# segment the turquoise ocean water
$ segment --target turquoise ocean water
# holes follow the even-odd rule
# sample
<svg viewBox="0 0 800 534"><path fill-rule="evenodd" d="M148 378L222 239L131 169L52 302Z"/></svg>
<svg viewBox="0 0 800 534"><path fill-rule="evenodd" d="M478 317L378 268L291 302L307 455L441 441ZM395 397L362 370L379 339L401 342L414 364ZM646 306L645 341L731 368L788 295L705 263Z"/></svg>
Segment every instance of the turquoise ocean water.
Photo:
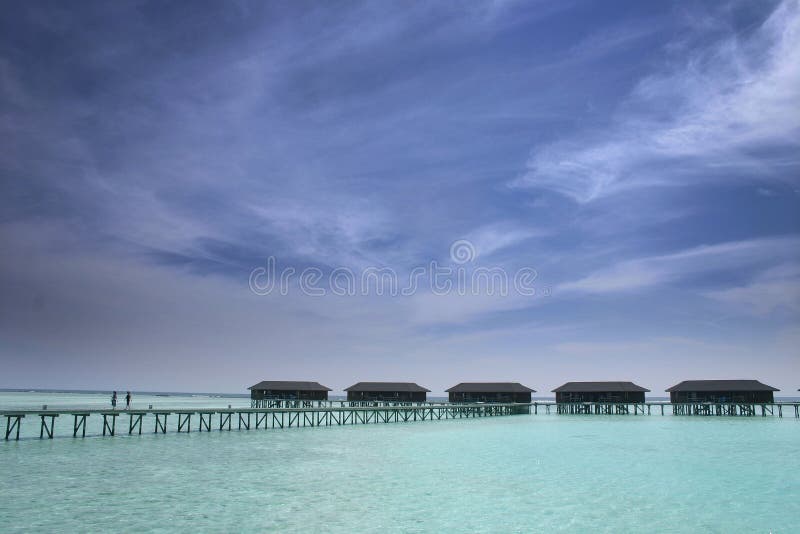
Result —
<svg viewBox="0 0 800 534"><path fill-rule="evenodd" d="M484 419L316 428L152 435L152 420L146 421L143 435L106 437L71 438L71 417L57 421L57 439L38 440L38 420L25 420L21 442L0 442L0 531L196 531L419 532L800 532L800 419L766 418L525 415ZM107 395L0 393L0 409L48 406L105 406ZM248 406L248 398L135 396L134 407ZM101 417L91 417L88 433L99 434Z"/></svg>

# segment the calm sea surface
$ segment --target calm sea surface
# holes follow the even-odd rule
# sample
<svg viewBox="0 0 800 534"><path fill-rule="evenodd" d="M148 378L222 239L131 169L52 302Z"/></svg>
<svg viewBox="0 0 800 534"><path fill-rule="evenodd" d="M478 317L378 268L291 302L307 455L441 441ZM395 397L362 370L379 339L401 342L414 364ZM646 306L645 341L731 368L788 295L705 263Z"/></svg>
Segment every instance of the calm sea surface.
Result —
<svg viewBox="0 0 800 534"><path fill-rule="evenodd" d="M339 427L199 433L175 434L173 419L167 435L152 435L153 419L145 420L144 435L127 436L127 417L120 417L117 437L71 438L72 417L62 417L56 422L57 439L38 440L38 419L23 421L23 440L0 443L0 531L181 531L432 532L774 532L800 532L800 422L792 414L787 419L648 416L517 416L485 419ZM26 407L107 406L107 395L35 393L0 393L0 410ZM169 407L250 406L246 398L152 397L137 395L133 407ZM92 416L87 433L99 434L101 417Z"/></svg>

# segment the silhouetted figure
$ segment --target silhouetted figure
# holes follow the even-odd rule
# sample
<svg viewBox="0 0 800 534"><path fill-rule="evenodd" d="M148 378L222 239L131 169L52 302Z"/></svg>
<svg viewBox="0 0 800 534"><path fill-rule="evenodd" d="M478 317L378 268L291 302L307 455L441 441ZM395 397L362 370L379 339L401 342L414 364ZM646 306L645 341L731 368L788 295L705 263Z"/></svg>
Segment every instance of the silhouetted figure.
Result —
<svg viewBox="0 0 800 534"><path fill-rule="evenodd" d="M131 397L132 399L130 391L128 391L125 398L126 402L126 409L127 411L130 407Z"/></svg>
<svg viewBox="0 0 800 534"><path fill-rule="evenodd" d="M112 395L111 400L112 409L114 409L116 408L117 400L117 393L115 390Z"/></svg>

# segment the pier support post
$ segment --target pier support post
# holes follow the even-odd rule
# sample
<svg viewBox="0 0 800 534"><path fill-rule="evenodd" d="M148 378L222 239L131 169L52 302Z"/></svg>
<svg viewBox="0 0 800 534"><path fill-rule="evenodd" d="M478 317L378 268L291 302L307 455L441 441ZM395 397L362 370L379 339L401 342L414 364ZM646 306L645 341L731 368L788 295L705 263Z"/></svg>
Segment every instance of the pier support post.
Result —
<svg viewBox="0 0 800 534"><path fill-rule="evenodd" d="M142 421L143 413L129 413L129 435L133 433L134 429L138 427L138 432L140 436L142 432Z"/></svg>
<svg viewBox="0 0 800 534"><path fill-rule="evenodd" d="M86 419L89 414L87 413L74 413L73 437L77 437L77 434L80 430L82 433L82 437L85 437L86 429Z"/></svg>
<svg viewBox="0 0 800 534"><path fill-rule="evenodd" d="M53 439L54 427L54 419L60 415L53 413L51 414L39 414L41 419L40 436L41 440L46 432L48 439ZM46 421L46 420L48 417L50 420L49 426Z"/></svg>
<svg viewBox="0 0 800 534"><path fill-rule="evenodd" d="M220 421L219 426L219 430L222 431L227 423L228 431L232 430L231 429L231 412L220 412L219 415Z"/></svg>
<svg viewBox="0 0 800 534"><path fill-rule="evenodd" d="M199 412L199 416L200 420L199 425L199 431L202 432L205 426L206 431L210 431L210 427L212 416L214 412Z"/></svg>
<svg viewBox="0 0 800 534"><path fill-rule="evenodd" d="M244 425L246 430L250 430L250 414L248 411L246 420L242 418L244 414L241 412L239 412L239 416L238 427L240 431Z"/></svg>
<svg viewBox="0 0 800 534"><path fill-rule="evenodd" d="M116 413L103 413L103 435L105 436L107 432L112 436L116 435L115 434L116 417L120 414ZM108 418L111 418L111 424L108 423Z"/></svg>
<svg viewBox="0 0 800 534"><path fill-rule="evenodd" d="M190 432L191 425L190 424L191 417L192 413L186 413L184 414L178 413L178 432L181 432L184 426L186 426L186 433Z"/></svg>
<svg viewBox="0 0 800 534"><path fill-rule="evenodd" d="M166 433L167 419L168 413L163 412L161 413L154 413L155 417L155 422L154 433L158 433L159 429L164 435ZM163 422L161 417L163 416Z"/></svg>
<svg viewBox="0 0 800 534"><path fill-rule="evenodd" d="M15 440L19 440L20 429L21 423L21 419L26 416L23 414L6 414L7 422L5 436L5 440L8 440L12 432L16 432Z"/></svg>

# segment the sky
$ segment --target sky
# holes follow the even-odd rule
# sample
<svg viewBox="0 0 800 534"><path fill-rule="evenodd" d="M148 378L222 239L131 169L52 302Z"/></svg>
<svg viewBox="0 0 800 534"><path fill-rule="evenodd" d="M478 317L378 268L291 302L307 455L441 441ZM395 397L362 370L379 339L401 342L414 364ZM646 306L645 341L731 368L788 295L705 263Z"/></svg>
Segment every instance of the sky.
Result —
<svg viewBox="0 0 800 534"><path fill-rule="evenodd" d="M461 381L518 381L544 395L568 380L631 380L663 396L663 389L685 379L758 379L791 395L800 387L800 2L681 2L497 1L487 2L4 2L0 26L0 387L243 392L260 380L317 380L338 392L357 381L414 381L438 393ZM388 272L405 291L378 290ZM355 291L338 291L341 280L355 282ZM434 282L431 270L447 273Z"/></svg>

